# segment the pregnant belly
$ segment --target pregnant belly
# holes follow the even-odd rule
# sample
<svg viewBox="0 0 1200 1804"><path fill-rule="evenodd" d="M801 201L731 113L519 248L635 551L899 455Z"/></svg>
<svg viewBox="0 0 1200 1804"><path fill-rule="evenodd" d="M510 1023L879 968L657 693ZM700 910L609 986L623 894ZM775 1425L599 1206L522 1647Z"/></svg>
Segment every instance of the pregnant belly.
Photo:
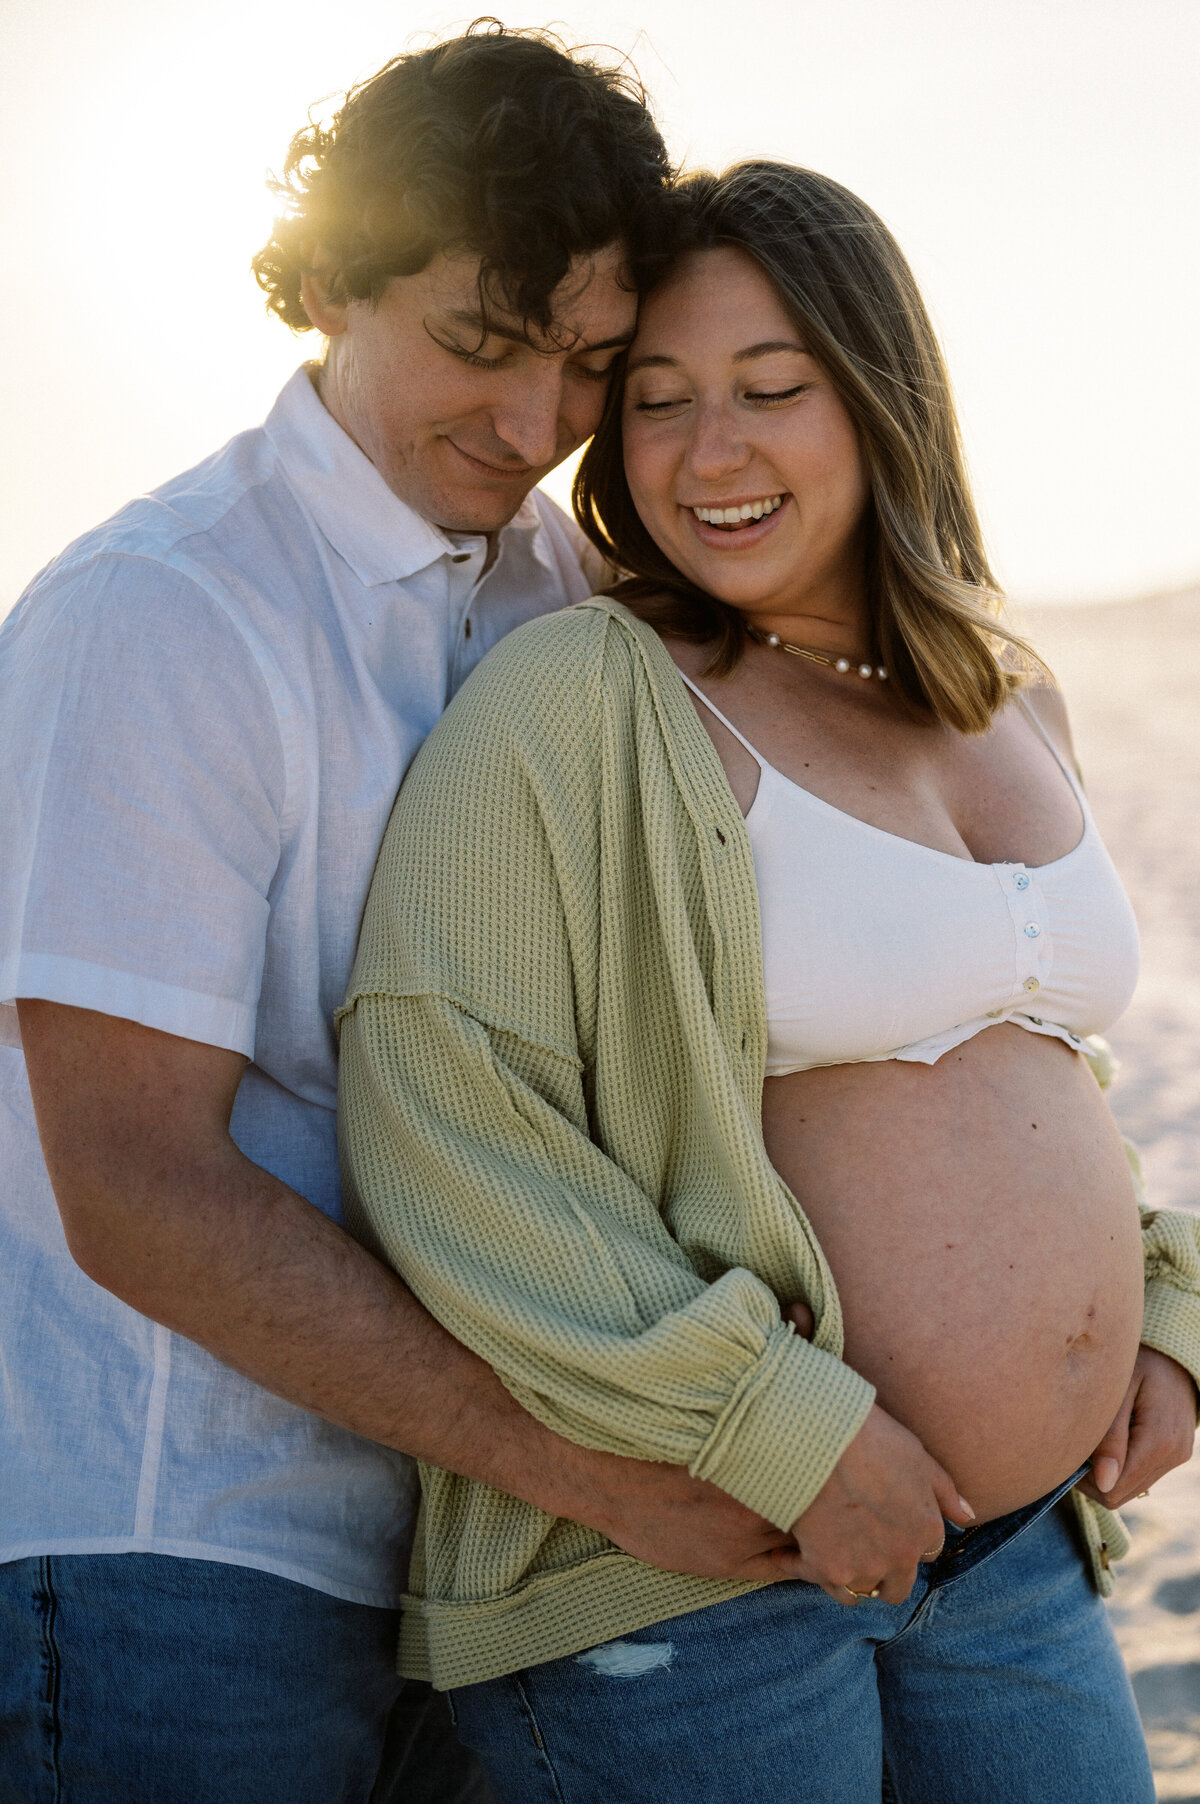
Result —
<svg viewBox="0 0 1200 1804"><path fill-rule="evenodd" d="M952 1475L982 1521L1033 1501L1083 1463L1108 1427L1124 1395L1140 1340L1143 1284L1139 1225L1131 1180L1112 1115L1085 1062L1062 1043L1006 1024L986 1030L930 1067L899 1062L820 1069L766 1080L763 1111L767 1151L809 1218L833 1271L845 1317L845 1360L876 1385L880 1404L916 1433Z"/></svg>

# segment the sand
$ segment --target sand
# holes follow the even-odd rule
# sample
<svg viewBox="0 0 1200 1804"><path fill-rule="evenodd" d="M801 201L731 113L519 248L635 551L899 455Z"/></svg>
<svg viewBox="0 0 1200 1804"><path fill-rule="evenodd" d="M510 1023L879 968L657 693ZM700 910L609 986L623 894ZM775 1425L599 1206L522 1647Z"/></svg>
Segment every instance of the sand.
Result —
<svg viewBox="0 0 1200 1804"><path fill-rule="evenodd" d="M1134 901L1142 936L1142 973L1135 1000L1109 1036L1123 1064L1112 1102L1123 1129L1142 1147L1151 1202L1200 1211L1200 590L1132 603L1069 609L1027 609L1021 623L1051 664L1066 694L1093 811ZM1122 1512L1133 1534L1133 1551L1123 1566L1110 1611L1133 1681L1149 1740L1160 1799L1200 1804L1200 1458L1161 1481L1147 1498Z"/></svg>

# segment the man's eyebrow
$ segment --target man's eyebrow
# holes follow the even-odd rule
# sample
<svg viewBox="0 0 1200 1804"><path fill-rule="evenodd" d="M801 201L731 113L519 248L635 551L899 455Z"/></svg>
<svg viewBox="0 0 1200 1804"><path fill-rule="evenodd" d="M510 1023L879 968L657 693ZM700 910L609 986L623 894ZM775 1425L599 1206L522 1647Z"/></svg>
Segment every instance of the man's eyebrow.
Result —
<svg viewBox="0 0 1200 1804"><path fill-rule="evenodd" d="M763 341L733 353L732 361L738 363L751 360L764 355L777 352L787 352L809 355L807 349L801 342L794 340ZM627 370L628 375L643 368L677 368L680 360L664 355L658 354L648 354L631 360Z"/></svg>
<svg viewBox="0 0 1200 1804"><path fill-rule="evenodd" d="M502 327L478 311L467 309L451 309L447 315L448 319L479 332L481 340L489 336L534 348L528 334L515 327ZM622 349L632 342L634 331L630 330L601 341L586 343L577 342L568 347L573 355L595 353L611 349Z"/></svg>

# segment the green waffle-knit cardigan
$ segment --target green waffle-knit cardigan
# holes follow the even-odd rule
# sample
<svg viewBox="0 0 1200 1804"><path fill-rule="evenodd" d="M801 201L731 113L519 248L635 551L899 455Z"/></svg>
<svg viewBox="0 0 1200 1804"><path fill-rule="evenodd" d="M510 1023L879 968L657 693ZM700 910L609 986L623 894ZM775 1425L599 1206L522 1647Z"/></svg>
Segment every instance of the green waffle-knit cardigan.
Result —
<svg viewBox="0 0 1200 1804"><path fill-rule="evenodd" d="M342 1143L348 1219L454 1335L490 1363L525 1409L581 1445L689 1467L783 1529L803 1513L866 1418L874 1390L842 1361L842 1316L830 1272L805 1216L768 1161L759 1129L766 1032L757 895L749 837L718 758L660 638L617 603L600 598L518 628L480 664L424 746L406 780L381 849L341 1027ZM598 1533L435 1467L421 1467L423 1498L400 1647L400 1670L447 1688L545 1661L755 1587L660 1572L617 1550ZM1200 1372L1200 1221L1161 1214L1147 1225L1147 1339ZM1077 1500L1100 1586L1127 1543L1117 1519ZM811 1344L780 1319L780 1302L806 1298L817 1321Z"/></svg>

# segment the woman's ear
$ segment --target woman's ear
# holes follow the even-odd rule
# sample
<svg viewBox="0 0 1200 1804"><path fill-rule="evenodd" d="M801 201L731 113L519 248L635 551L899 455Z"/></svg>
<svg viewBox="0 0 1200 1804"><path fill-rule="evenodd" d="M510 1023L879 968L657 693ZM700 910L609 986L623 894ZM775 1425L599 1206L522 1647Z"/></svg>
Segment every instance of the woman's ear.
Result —
<svg viewBox="0 0 1200 1804"><path fill-rule="evenodd" d="M347 303L345 299L334 298L336 267L332 259L322 246L318 246L313 252L309 266L301 276L300 285L302 305L312 325L327 337L332 338L345 332L347 319Z"/></svg>

